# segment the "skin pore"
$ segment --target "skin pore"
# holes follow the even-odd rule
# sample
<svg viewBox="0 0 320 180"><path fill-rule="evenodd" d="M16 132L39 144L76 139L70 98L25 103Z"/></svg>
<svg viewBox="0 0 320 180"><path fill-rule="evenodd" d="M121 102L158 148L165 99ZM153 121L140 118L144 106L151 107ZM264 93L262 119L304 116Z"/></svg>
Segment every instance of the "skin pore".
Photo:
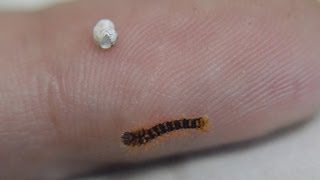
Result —
<svg viewBox="0 0 320 180"><path fill-rule="evenodd" d="M318 3L314 0L299 1L295 0L246 0L232 1L220 0L182 1L114 0L93 0L72 2L36 12L16 12L0 14L1 29L0 39L0 159L1 179L19 179L23 177L31 179L45 179L66 177L81 172L88 171L102 164L111 164L121 162L135 162L218 146L259 137L296 122L315 113L320 108L320 20L320 11ZM214 128L209 130L205 135L195 133L191 143L188 134L168 138L149 151L143 151L143 155L127 153L120 140L122 134L133 129L184 117L199 117L207 114ZM102 50L92 41L92 27L100 18L109 18L115 23L119 36L115 46L109 50Z"/></svg>

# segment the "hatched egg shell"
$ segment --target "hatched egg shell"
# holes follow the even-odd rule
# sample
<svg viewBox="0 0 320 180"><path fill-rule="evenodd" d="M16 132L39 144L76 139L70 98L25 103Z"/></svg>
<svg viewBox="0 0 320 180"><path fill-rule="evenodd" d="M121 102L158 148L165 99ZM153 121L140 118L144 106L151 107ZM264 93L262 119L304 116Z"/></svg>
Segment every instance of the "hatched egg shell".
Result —
<svg viewBox="0 0 320 180"><path fill-rule="evenodd" d="M107 49L112 47L116 42L118 34L117 33L115 29L115 27L112 21L108 19L100 19L94 27L93 31L93 35L94 39L99 46L104 49Z"/></svg>

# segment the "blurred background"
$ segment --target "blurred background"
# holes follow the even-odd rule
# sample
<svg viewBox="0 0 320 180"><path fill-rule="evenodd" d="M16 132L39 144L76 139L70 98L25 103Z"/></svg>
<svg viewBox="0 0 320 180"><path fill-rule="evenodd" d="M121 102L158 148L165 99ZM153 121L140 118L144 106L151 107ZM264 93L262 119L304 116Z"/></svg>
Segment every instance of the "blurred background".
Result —
<svg viewBox="0 0 320 180"><path fill-rule="evenodd" d="M0 0L0 11L13 10L32 10L39 9L51 6L55 4L69 1L73 1L71 0Z"/></svg>

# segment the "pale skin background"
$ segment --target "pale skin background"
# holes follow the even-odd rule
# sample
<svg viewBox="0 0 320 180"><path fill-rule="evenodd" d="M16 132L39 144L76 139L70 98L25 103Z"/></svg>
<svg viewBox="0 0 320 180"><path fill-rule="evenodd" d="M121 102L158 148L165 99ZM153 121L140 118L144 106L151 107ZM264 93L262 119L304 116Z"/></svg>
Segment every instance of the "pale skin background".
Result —
<svg viewBox="0 0 320 180"><path fill-rule="evenodd" d="M314 114L320 108L320 20L319 3L313 0L300 1L296 0L250 0L228 1L224 0L176 1L111 1L96 0L70 3L35 12L13 12L0 14L1 29L0 38L0 145L1 172L2 179L33 178L50 179L53 173L56 177L66 177L105 165L122 162L138 162L193 151L200 150L259 137L299 121ZM193 136L181 135L166 139L154 148L140 153L130 153L121 146L119 139L123 131L142 125L148 125L176 117L204 115L208 115L214 128L204 135L196 132ZM119 39L115 47L108 51L101 50L92 42L91 28L100 17L107 17L115 22L119 35Z"/></svg>

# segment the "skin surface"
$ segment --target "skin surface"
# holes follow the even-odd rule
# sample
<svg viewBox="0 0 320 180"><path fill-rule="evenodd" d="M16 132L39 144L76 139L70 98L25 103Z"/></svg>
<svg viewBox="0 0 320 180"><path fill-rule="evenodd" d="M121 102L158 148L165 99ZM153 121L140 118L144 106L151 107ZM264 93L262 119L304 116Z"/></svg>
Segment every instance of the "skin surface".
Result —
<svg viewBox="0 0 320 180"><path fill-rule="evenodd" d="M320 20L319 4L314 0L239 0L235 1L217 0L184 1L128 0L91 0L66 4L37 12L25 13L0 13L1 30L0 43L0 179L53 179L65 177L95 168L102 164L111 164L121 162L135 162L232 143L261 136L296 122L315 113L320 108ZM167 138L149 150L135 153L128 153L128 149L121 144L120 138L123 132L169 120L185 117L199 117L207 114L212 127L207 133L188 133ZM120 38L114 47L106 51L99 48L92 40L92 29L97 20L103 18L110 18L115 24Z"/></svg>

